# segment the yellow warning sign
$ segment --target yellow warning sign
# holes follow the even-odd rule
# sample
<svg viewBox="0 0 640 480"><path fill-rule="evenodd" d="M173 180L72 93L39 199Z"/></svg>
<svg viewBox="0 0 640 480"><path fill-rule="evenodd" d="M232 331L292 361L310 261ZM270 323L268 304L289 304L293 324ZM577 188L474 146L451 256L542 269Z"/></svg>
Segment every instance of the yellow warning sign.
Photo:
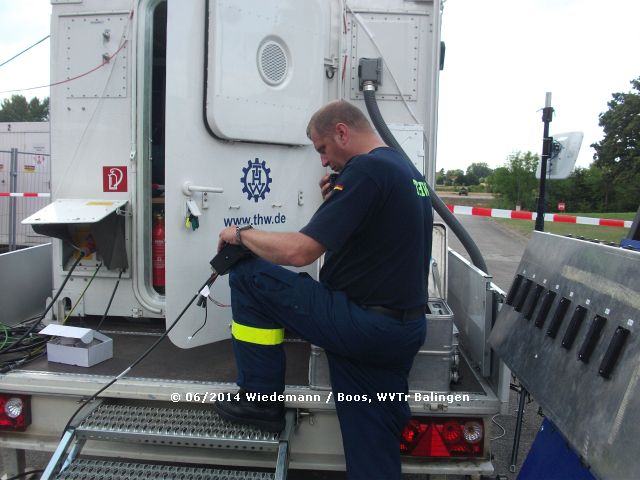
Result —
<svg viewBox="0 0 640 480"><path fill-rule="evenodd" d="M115 202L103 201L91 201L86 203L87 206L112 206L114 203Z"/></svg>

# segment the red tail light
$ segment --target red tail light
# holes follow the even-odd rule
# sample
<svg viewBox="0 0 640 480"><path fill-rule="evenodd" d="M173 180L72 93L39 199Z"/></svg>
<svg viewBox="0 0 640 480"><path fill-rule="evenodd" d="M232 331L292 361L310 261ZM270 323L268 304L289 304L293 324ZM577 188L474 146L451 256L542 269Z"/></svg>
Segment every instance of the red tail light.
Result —
<svg viewBox="0 0 640 480"><path fill-rule="evenodd" d="M5 431L24 431L31 422L30 396L0 393L0 430Z"/></svg>
<svg viewBox="0 0 640 480"><path fill-rule="evenodd" d="M482 419L414 417L403 430L400 445L400 451L402 455L418 457L479 457L483 455L484 431Z"/></svg>

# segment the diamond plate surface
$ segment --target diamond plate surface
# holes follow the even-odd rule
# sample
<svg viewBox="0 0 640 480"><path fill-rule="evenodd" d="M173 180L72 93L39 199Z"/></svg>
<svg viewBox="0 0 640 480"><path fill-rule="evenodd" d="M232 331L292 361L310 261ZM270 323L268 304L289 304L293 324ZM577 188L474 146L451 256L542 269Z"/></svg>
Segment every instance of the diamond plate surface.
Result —
<svg viewBox="0 0 640 480"><path fill-rule="evenodd" d="M146 480L155 478L189 480L273 480L275 477L273 473L263 472L238 471L161 465L130 463L83 459L75 461L63 472L56 479L61 480L113 480L142 479Z"/></svg>
<svg viewBox="0 0 640 480"><path fill-rule="evenodd" d="M234 424L224 420L210 408L159 406L151 406L121 403L104 403L92 412L77 428L77 435L86 438L108 440L123 440L150 444L205 447L206 448L221 447L272 451L278 449L279 434L265 432L253 427Z"/></svg>

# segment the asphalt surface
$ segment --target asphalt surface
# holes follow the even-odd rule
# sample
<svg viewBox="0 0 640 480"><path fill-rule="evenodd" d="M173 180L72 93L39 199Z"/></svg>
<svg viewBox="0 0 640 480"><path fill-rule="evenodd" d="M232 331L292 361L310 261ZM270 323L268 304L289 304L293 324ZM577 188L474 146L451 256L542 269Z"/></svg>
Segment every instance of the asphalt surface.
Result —
<svg viewBox="0 0 640 480"><path fill-rule="evenodd" d="M527 243L527 239L521 235L493 221L489 218L459 215L458 219L476 243L483 256L495 284L505 291L509 288ZM470 258L458 239L449 231L448 245L466 258Z"/></svg>
<svg viewBox="0 0 640 480"><path fill-rule="evenodd" d="M526 239L487 218L480 217L460 216L458 218L476 242L486 261L489 271L493 275L494 281L502 290L507 291L509 287L527 243ZM535 402L527 403L515 472L510 472L511 454L516 421L516 414L518 403L518 394L511 390L509 414L497 416L489 434L494 457L493 461L496 473L510 479L515 478L542 421L542 417L538 413L538 406ZM288 476L293 480L336 480L345 478L343 473L295 471ZM27 466L33 468L44 468L50 456L50 453L28 452L26 462ZM449 246L467 258L469 258L457 239L451 234L449 238ZM429 477L423 475L404 475L403 480L424 480Z"/></svg>

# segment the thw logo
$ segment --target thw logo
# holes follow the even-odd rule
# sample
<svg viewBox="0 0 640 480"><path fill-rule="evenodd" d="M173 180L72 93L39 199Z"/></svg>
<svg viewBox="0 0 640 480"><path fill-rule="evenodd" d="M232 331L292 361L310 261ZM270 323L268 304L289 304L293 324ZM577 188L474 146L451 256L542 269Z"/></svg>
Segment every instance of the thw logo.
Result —
<svg viewBox="0 0 640 480"><path fill-rule="evenodd" d="M254 162L248 160L248 166L242 169L243 175L240 180L243 185L242 192L246 193L248 201L252 199L257 203L259 199L264 200L266 193L270 192L270 185L272 181L270 174L271 170L266 167L266 162L264 161L260 162L257 157Z"/></svg>

